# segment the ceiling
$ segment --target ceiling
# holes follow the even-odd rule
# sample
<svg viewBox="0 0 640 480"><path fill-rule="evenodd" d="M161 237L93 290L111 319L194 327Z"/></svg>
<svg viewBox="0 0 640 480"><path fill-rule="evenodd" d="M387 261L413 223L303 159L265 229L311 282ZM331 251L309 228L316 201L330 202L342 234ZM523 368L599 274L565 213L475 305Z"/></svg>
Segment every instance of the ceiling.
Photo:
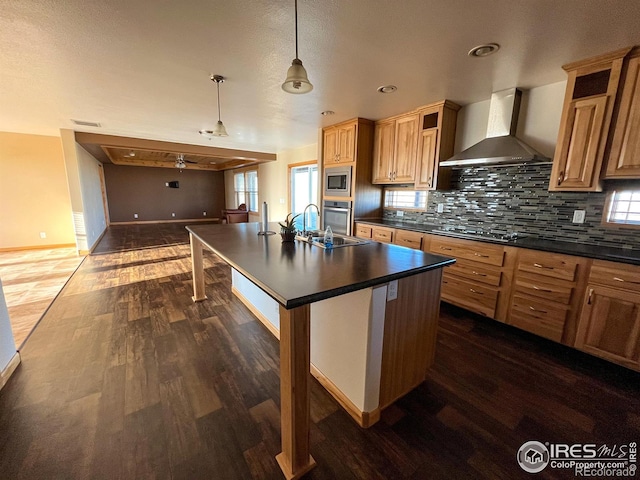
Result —
<svg viewBox="0 0 640 480"><path fill-rule="evenodd" d="M375 120L446 98L462 105L489 99L491 92L515 86L525 89L566 80L562 64L640 43L640 1L636 0L325 0L299 0L299 55L315 88L308 95L287 95L280 86L295 54L293 0L122 0L45 2L32 0L0 0L0 131L58 135L60 128L118 136L271 153L317 143L319 127L358 116ZM201 129L211 129L217 120L216 88L209 75L222 74L227 80L220 86L221 114L230 136L208 140L197 133ZM490 42L501 44L501 50L488 58L471 58L466 55L473 46ZM386 83L398 86L397 93L382 95L375 90ZM101 127L78 127L71 119L101 123ZM322 117L323 110L334 110L335 116Z"/></svg>

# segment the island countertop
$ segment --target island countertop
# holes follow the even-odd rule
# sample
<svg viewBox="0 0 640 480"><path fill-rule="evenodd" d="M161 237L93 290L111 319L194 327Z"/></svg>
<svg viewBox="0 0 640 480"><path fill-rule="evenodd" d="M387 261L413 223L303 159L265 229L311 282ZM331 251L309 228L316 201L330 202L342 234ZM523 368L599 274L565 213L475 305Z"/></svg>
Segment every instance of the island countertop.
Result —
<svg viewBox="0 0 640 480"><path fill-rule="evenodd" d="M398 246L374 242L328 250L297 240L292 243L282 243L279 235L258 235L259 223L192 225L185 228L207 247L249 279L285 308L289 309L388 282L452 264L455 259ZM278 223L269 225L274 232L279 230Z"/></svg>

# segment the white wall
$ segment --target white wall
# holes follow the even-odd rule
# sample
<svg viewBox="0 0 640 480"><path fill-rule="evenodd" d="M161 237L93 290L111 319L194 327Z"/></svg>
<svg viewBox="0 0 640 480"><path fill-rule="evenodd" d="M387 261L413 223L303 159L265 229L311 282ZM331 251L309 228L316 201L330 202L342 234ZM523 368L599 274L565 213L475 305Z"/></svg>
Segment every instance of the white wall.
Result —
<svg viewBox="0 0 640 480"><path fill-rule="evenodd" d="M518 121L517 136L544 155L553 158L559 127L566 85L565 81L523 91L522 102ZM458 112L458 117L455 149L456 153L469 147L485 138L488 120L490 99L465 106Z"/></svg>
<svg viewBox="0 0 640 480"><path fill-rule="evenodd" d="M87 245L92 248L107 227L102 194L101 181L101 174L102 164L81 146L76 144L83 208L84 226L86 234Z"/></svg>
<svg viewBox="0 0 640 480"><path fill-rule="evenodd" d="M9 318L8 310L7 308L1 280L0 281L0 371L4 371L7 366L17 351L10 323Z"/></svg>

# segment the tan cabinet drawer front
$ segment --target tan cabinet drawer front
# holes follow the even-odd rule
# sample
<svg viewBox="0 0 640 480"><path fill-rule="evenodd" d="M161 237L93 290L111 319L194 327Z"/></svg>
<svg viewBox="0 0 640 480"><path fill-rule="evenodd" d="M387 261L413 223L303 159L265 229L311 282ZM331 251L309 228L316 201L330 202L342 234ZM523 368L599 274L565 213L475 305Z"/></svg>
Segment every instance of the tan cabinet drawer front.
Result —
<svg viewBox="0 0 640 480"><path fill-rule="evenodd" d="M447 267L447 272L469 279L475 282L480 282L488 285L499 286L500 284L502 273L499 267L493 267L483 264L462 259L458 259L455 264Z"/></svg>
<svg viewBox="0 0 640 480"><path fill-rule="evenodd" d="M463 281L445 272L443 276L442 291L441 293L442 299L463 307L480 314L493 318L495 314L498 292L494 288L486 286L480 286L474 283Z"/></svg>
<svg viewBox="0 0 640 480"><path fill-rule="evenodd" d="M504 248L501 246L467 240L438 236L434 236L431 241L431 245L430 250L434 253L470 260L497 266L502 266L504 259Z"/></svg>
<svg viewBox="0 0 640 480"><path fill-rule="evenodd" d="M372 238L376 241L386 243L392 243L394 235L394 229L385 229L376 227L372 227Z"/></svg>
<svg viewBox="0 0 640 480"><path fill-rule="evenodd" d="M363 225L358 224L356 227L356 235L357 237L369 239L372 238L372 228L371 226Z"/></svg>
<svg viewBox="0 0 640 480"><path fill-rule="evenodd" d="M595 260L591 269L589 280L590 283L596 283L623 289L635 292L640 292L640 267L632 265Z"/></svg>
<svg viewBox="0 0 640 480"><path fill-rule="evenodd" d="M421 249L422 245L422 234L416 232L401 230L396 230L395 234L394 243L403 246L416 249Z"/></svg>
<svg viewBox="0 0 640 480"><path fill-rule="evenodd" d="M534 273L541 275L570 281L574 281L577 266L580 262L580 258L572 256L531 250L521 250L518 261L518 271Z"/></svg>
<svg viewBox="0 0 640 480"><path fill-rule="evenodd" d="M568 307L527 296L515 295L511 307L509 318L509 323L525 330L555 341L561 341L567 315L568 311Z"/></svg>
<svg viewBox="0 0 640 480"><path fill-rule="evenodd" d="M518 277L516 281L516 292L522 294L529 295L568 305L570 303L573 290L573 287L564 285L550 284L539 281L539 278L531 279L524 277Z"/></svg>

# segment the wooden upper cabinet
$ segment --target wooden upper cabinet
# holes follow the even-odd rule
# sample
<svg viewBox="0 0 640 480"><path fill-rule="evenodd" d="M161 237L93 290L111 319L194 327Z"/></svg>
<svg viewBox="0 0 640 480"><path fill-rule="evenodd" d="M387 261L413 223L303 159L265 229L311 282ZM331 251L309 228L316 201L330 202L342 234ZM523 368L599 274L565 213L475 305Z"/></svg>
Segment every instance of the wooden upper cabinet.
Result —
<svg viewBox="0 0 640 480"><path fill-rule="evenodd" d="M568 79L549 188L552 191L598 191L602 189L601 176L610 127L624 60L632 48L627 48L563 66L568 75Z"/></svg>
<svg viewBox="0 0 640 480"><path fill-rule="evenodd" d="M633 53L633 57L629 60L623 84L619 112L614 122L613 140L607 163L605 178L610 179L620 178L635 179L640 179L640 48L636 48Z"/></svg>
<svg viewBox="0 0 640 480"><path fill-rule="evenodd" d="M438 129L422 130L419 143L418 152L418 156L416 170L415 187L422 189L431 189L435 188L435 183L434 178L436 171L436 161L437 149Z"/></svg>
<svg viewBox="0 0 640 480"><path fill-rule="evenodd" d="M356 130L357 124L353 123L349 125L341 126L338 130L338 163L347 163L355 161L355 148Z"/></svg>
<svg viewBox="0 0 640 480"><path fill-rule="evenodd" d="M374 137L373 164L373 172L372 183L389 183L391 180L393 153L394 153L395 125L394 121L376 122Z"/></svg>
<svg viewBox="0 0 640 480"><path fill-rule="evenodd" d="M419 128L419 118L418 114L409 114L397 119L395 125L395 139L393 168L391 181L394 183L413 183L415 178L417 147Z"/></svg>
<svg viewBox="0 0 640 480"><path fill-rule="evenodd" d="M323 163L326 165L335 163L337 158L338 152L338 129L334 127L326 129L324 132L323 151Z"/></svg>
<svg viewBox="0 0 640 480"><path fill-rule="evenodd" d="M355 162L356 148L357 119L344 124L340 124L335 126L329 127L324 130L324 140L323 163L326 165L333 165L343 163Z"/></svg>
<svg viewBox="0 0 640 480"><path fill-rule="evenodd" d="M380 184L401 184L414 183L419 127L419 116L416 112L377 122L375 132L373 170L372 182Z"/></svg>
<svg viewBox="0 0 640 480"><path fill-rule="evenodd" d="M415 188L431 190L439 188L448 188L452 169L439 167L439 162L448 159L453 156L454 152L455 137L458 111L461 107L449 101L444 101L423 107L419 110L420 120L420 134L419 138L415 180Z"/></svg>
<svg viewBox="0 0 640 480"><path fill-rule="evenodd" d="M556 188L562 190L589 190L599 183L598 153L601 140L604 118L607 102L607 96L600 96L570 103L568 108L565 134L562 144L567 146L562 151L562 155L557 158L559 168L556 177ZM554 177L552 173L552 182Z"/></svg>

